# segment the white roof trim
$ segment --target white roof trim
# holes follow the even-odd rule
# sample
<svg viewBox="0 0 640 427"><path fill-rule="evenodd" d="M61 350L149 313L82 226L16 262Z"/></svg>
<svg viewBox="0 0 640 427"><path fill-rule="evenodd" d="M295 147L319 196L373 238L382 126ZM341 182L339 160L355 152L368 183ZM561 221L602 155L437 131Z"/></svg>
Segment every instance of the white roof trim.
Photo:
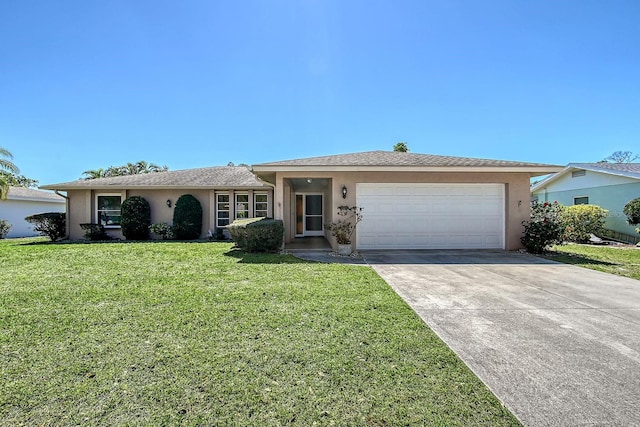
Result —
<svg viewBox="0 0 640 427"><path fill-rule="evenodd" d="M64 198L60 198L60 200L52 198L38 197L25 197L8 195L6 200L22 201L43 202L53 203L60 204L64 204L65 202Z"/></svg>
<svg viewBox="0 0 640 427"><path fill-rule="evenodd" d="M563 176L572 171L579 170L585 170L600 173L640 180L640 177L638 173L623 171L609 169L581 163L570 163L565 168L534 185L530 190L532 193L541 189Z"/></svg>

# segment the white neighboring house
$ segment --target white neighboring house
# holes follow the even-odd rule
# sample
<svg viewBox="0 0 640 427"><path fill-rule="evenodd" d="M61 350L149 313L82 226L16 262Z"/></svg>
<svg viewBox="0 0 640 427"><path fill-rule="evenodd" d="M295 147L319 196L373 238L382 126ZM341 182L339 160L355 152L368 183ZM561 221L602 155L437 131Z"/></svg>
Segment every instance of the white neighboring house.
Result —
<svg viewBox="0 0 640 427"><path fill-rule="evenodd" d="M0 219L8 221L12 226L6 238L27 237L38 235L33 229L32 225L23 219L26 217L35 214L47 212L66 212L66 202L65 198L51 192L21 187L10 187L6 200L0 200Z"/></svg>

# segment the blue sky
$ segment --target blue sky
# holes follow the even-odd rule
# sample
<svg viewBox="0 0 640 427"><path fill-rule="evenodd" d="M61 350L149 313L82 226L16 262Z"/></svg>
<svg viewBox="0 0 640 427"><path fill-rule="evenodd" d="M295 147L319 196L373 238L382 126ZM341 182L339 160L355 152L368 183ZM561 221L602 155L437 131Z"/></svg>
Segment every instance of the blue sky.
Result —
<svg viewBox="0 0 640 427"><path fill-rule="evenodd" d="M640 151L640 2L636 0L471 1L449 0L389 1L361 0L134 1L4 0L0 6L0 145L10 150L22 173L45 184L78 179L84 170L144 160L179 169L244 162L249 164L295 158L391 148L397 141L406 141L413 152L562 164L597 161L618 150Z"/></svg>

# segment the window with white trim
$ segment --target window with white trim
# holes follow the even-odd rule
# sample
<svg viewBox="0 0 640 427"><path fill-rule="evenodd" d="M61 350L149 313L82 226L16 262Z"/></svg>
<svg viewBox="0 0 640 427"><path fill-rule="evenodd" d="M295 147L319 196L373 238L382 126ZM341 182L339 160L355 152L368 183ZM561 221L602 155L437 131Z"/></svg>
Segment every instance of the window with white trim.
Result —
<svg viewBox="0 0 640 427"><path fill-rule="evenodd" d="M249 194L235 193L235 219L244 219L249 218Z"/></svg>
<svg viewBox="0 0 640 427"><path fill-rule="evenodd" d="M229 194L216 194L216 222L217 227L223 227L230 224L229 216L230 212L230 198Z"/></svg>
<svg viewBox="0 0 640 427"><path fill-rule="evenodd" d="M258 218L259 217L268 217L268 198L267 194L254 193L254 217Z"/></svg>
<svg viewBox="0 0 640 427"><path fill-rule="evenodd" d="M573 202L574 200L574 205L587 204L589 204L589 198L588 196L584 196L582 197L574 197Z"/></svg>
<svg viewBox="0 0 640 427"><path fill-rule="evenodd" d="M121 208L122 198L121 194L96 194L96 222L106 228L119 228L121 220Z"/></svg>

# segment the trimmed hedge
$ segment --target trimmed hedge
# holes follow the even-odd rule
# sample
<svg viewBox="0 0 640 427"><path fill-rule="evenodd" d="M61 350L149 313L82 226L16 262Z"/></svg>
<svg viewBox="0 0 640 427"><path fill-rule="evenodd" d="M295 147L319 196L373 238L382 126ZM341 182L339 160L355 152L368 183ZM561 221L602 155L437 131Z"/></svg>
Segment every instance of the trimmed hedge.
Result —
<svg viewBox="0 0 640 427"><path fill-rule="evenodd" d="M25 218L26 221L34 225L33 229L41 234L49 237L52 241L56 241L66 236L66 214L58 212L48 212L46 213L42 213L29 216Z"/></svg>
<svg viewBox="0 0 640 427"><path fill-rule="evenodd" d="M202 208L200 203L192 194L186 194L179 197L176 203L173 218L173 231L176 239L181 240L191 240L199 238L202 232L203 214Z"/></svg>
<svg viewBox="0 0 640 427"><path fill-rule="evenodd" d="M109 240L112 238L105 232L105 228L102 224L88 223L81 223L80 226L85 232L85 238L91 241L100 241Z"/></svg>
<svg viewBox="0 0 640 427"><path fill-rule="evenodd" d="M250 219L245 219L237 220L226 227L230 234L232 239L238 247L248 252L273 252L278 251L282 247L284 235L284 225L282 220L278 220L263 218L254 218Z"/></svg>
<svg viewBox="0 0 640 427"><path fill-rule="evenodd" d="M147 240L149 237L149 227L151 224L151 211L150 206L147 200L140 196L133 196L123 200L121 207L121 227L123 236L128 240Z"/></svg>
<svg viewBox="0 0 640 427"><path fill-rule="evenodd" d="M581 204L565 207L563 214L563 218L566 228L564 236L565 240L582 243L588 242L592 234L598 236L603 236L605 232L605 222L608 211L596 205Z"/></svg>

